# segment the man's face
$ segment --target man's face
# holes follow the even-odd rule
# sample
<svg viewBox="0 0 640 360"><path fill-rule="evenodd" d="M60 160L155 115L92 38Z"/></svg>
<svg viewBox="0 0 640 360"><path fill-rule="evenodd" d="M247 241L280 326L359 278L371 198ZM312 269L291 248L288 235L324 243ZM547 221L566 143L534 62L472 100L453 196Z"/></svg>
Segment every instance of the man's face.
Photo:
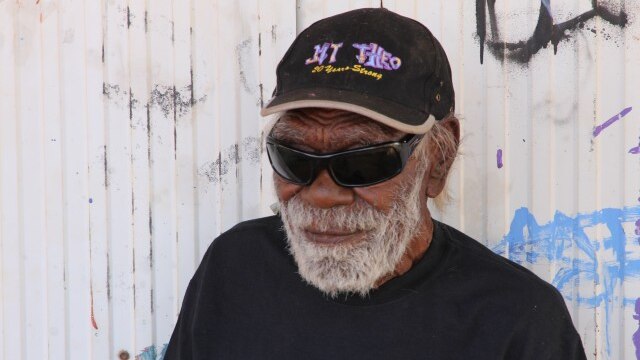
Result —
<svg viewBox="0 0 640 360"><path fill-rule="evenodd" d="M376 281L392 272L413 238L420 235L425 228L424 223L430 219L426 204L426 190L425 171L428 167L426 157L417 154L422 151L419 147L410 158L400 174L386 181L372 186L349 188L339 186L333 180L326 169L322 169L312 183L307 186L296 185L285 180L278 175L274 175L276 192L281 203L281 213L287 232L290 250L298 265L300 273L305 280L331 296L344 292L365 294L376 286ZM339 110L315 109L304 109L284 115L275 126L272 135L289 146L308 152L325 153L340 151L401 139L405 134L357 114Z"/></svg>

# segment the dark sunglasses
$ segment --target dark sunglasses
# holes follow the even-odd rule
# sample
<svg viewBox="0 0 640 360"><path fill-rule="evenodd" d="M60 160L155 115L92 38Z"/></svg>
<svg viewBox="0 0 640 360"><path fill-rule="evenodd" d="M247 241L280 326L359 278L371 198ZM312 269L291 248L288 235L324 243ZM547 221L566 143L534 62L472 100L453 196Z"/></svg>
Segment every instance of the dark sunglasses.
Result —
<svg viewBox="0 0 640 360"><path fill-rule="evenodd" d="M290 147L270 136L267 137L266 144L267 151L270 162L275 172L289 182L301 185L308 185L313 182L320 170L326 168L336 184L345 187L365 187L389 180L401 172L422 136L410 134L398 141L384 143L348 150L323 154L310 153Z"/></svg>

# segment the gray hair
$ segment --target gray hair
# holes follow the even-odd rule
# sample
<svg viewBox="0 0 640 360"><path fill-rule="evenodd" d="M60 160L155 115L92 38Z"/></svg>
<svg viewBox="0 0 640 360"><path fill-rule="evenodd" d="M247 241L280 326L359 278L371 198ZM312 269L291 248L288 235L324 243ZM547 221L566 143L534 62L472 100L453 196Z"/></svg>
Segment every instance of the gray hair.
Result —
<svg viewBox="0 0 640 360"><path fill-rule="evenodd" d="M440 156L435 158L440 162L451 163L451 168L455 160L459 153L459 141L449 129L442 125L443 121L452 119L459 121L455 114L452 113L444 119L436 122L434 126L425 134L425 136L416 149L416 153L423 154L423 156L428 156L429 147L426 144L434 144L433 148L438 152ZM448 185L446 183L443 191L434 198L434 204L438 210L442 211L451 200L451 195L448 189Z"/></svg>

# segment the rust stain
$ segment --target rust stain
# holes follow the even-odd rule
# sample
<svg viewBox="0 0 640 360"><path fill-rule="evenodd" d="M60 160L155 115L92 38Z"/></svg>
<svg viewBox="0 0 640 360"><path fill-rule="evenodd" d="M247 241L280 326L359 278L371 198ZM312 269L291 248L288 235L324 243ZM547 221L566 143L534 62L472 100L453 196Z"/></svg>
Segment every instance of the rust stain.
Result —
<svg viewBox="0 0 640 360"><path fill-rule="evenodd" d="M91 302L90 307L90 318L92 326L95 330L98 330L98 326L94 315L94 309L93 292L92 287L91 285L90 292L90 298Z"/></svg>

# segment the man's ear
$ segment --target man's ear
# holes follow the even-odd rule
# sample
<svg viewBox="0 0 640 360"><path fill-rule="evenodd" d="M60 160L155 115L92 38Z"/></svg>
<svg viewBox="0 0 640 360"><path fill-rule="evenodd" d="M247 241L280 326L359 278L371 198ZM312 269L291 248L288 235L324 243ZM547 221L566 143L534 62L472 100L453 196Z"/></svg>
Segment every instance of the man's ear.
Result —
<svg viewBox="0 0 640 360"><path fill-rule="evenodd" d="M436 131L446 131L452 136L455 142L455 146L445 146L442 142L438 145L438 141L430 141L427 148L429 160L429 166L425 174L426 186L426 195L431 198L434 198L442 192L446 184L447 177L457 153L460 136L460 125L458 120L455 116L451 116L441 121L440 125L441 129Z"/></svg>

